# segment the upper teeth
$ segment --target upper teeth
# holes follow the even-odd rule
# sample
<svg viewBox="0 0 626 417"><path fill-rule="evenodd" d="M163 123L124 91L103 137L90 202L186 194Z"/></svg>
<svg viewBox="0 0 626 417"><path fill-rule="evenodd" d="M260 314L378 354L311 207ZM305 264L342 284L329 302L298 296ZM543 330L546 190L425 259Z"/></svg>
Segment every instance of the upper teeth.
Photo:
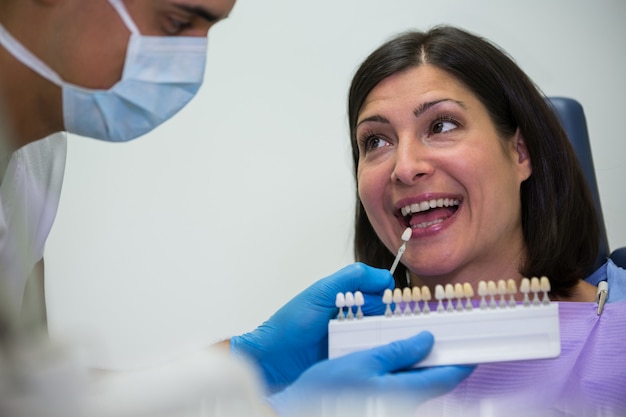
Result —
<svg viewBox="0 0 626 417"><path fill-rule="evenodd" d="M418 203L411 204L401 208L401 214L404 216L415 213L431 209L432 208L442 207L459 206L459 200L451 198L441 198L427 201L423 201Z"/></svg>

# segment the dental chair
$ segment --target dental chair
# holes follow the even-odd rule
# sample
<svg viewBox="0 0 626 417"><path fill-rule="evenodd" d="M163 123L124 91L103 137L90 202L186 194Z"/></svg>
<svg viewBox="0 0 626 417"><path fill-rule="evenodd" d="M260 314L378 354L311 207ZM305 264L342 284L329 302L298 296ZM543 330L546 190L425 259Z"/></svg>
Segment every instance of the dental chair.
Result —
<svg viewBox="0 0 626 417"><path fill-rule="evenodd" d="M579 159L582 169L590 187L597 212L601 235L599 250L593 270L597 269L610 257L615 264L626 269L626 247L622 247L610 252L601 205L595 172L591 151L590 143L586 121L583 109L580 103L573 99L561 97L549 97L548 100L560 121Z"/></svg>

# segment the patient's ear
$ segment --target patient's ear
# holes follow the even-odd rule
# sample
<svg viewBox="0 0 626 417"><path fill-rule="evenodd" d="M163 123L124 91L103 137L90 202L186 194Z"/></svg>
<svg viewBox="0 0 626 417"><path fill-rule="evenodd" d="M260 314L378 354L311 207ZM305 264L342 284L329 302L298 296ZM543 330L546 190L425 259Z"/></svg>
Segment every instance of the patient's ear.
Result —
<svg viewBox="0 0 626 417"><path fill-rule="evenodd" d="M518 165L518 169L522 181L528 179L532 173L532 166L530 156L523 136L518 128L514 136L513 143L515 160Z"/></svg>

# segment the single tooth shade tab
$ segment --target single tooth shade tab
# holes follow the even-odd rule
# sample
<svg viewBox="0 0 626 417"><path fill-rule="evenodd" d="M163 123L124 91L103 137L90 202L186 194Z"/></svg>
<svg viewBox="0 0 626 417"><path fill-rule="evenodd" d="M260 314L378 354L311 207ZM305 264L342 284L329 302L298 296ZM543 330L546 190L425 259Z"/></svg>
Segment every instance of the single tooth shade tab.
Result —
<svg viewBox="0 0 626 417"><path fill-rule="evenodd" d="M484 310L487 306L487 304L485 298L488 294L488 287L486 281L482 280L478 282L478 294L480 297L480 308Z"/></svg>
<svg viewBox="0 0 626 417"><path fill-rule="evenodd" d="M417 302L421 301L422 300L422 296L420 288L417 286L416 286L412 288L412 301Z"/></svg>
<svg viewBox="0 0 626 417"><path fill-rule="evenodd" d="M355 305L355 301L354 296L352 292L346 292L345 295L345 303L347 307L351 307Z"/></svg>
<svg viewBox="0 0 626 417"><path fill-rule="evenodd" d="M521 282L520 287L520 292L525 293L527 293L526 294L530 292L530 281L528 278L524 277Z"/></svg>
<svg viewBox="0 0 626 417"><path fill-rule="evenodd" d="M362 306L364 305L364 297L361 291L356 291L354 294L354 298L355 304L357 308L356 318L359 319L363 318Z"/></svg>
<svg viewBox="0 0 626 417"><path fill-rule="evenodd" d="M507 286L506 281L501 279L502 280L498 280L497 284L498 288L498 293L500 297L500 301L499 306L502 307L506 307L507 303L506 302L505 297L507 293Z"/></svg>
<svg viewBox="0 0 626 417"><path fill-rule="evenodd" d="M412 233L412 229L409 227L407 227L403 233L401 237L402 241L407 242L410 240Z"/></svg>
<svg viewBox="0 0 626 417"><path fill-rule="evenodd" d="M418 314L421 312L419 304L422 298L421 290L418 286L414 286L412 289L412 300L414 303L414 308L413 310L414 314Z"/></svg>
<svg viewBox="0 0 626 417"><path fill-rule="evenodd" d="M489 280L487 284L488 288L488 292L490 299L489 307L491 308L495 308L496 306L495 297L498 293L497 286L495 282L491 280Z"/></svg>
<svg viewBox="0 0 626 417"><path fill-rule="evenodd" d="M488 294L487 285L486 281L481 280L478 284L478 295L482 297L487 296Z"/></svg>
<svg viewBox="0 0 626 417"><path fill-rule="evenodd" d="M364 297L362 292L361 291L357 291L354 293L354 297L355 305L358 306L363 306L364 304Z"/></svg>
<svg viewBox="0 0 626 417"><path fill-rule="evenodd" d="M463 287L464 286L460 283L456 283L454 286L455 297L458 299L463 298L465 295Z"/></svg>
<svg viewBox="0 0 626 417"><path fill-rule="evenodd" d="M446 296L444 287L439 284L435 286L435 298L438 302L437 307L437 311L439 312L443 312L444 310L443 304L442 302L445 297Z"/></svg>
<svg viewBox="0 0 626 417"><path fill-rule="evenodd" d="M422 299L424 303L422 311L424 313L429 313L430 311L430 307L428 303L432 298L431 292L428 286L422 286L421 291Z"/></svg>
<svg viewBox="0 0 626 417"><path fill-rule="evenodd" d="M515 298L515 294L517 294L517 285L514 279L508 279L507 282L507 291L509 295L509 307L515 307L516 305Z"/></svg>
<svg viewBox="0 0 626 417"><path fill-rule="evenodd" d="M392 294L392 290L390 289L385 289L384 293L383 294L383 303L386 304L391 304L392 302L393 295Z"/></svg>
<svg viewBox="0 0 626 417"><path fill-rule="evenodd" d="M391 317L392 314L390 304L391 306L393 296L392 294L392 290L390 289L385 289L382 300L383 302L386 306L385 314L383 314L387 317Z"/></svg>
<svg viewBox="0 0 626 417"><path fill-rule="evenodd" d="M446 310L449 311L453 311L453 301L455 297L454 285L450 284L446 284L445 287L445 297L448 301L446 306Z"/></svg>
<svg viewBox="0 0 626 417"><path fill-rule="evenodd" d="M355 305L355 301L354 296L352 292L347 292L345 293L345 297L347 312L347 318L350 319L354 318L354 314L351 308Z"/></svg>
<svg viewBox="0 0 626 417"><path fill-rule="evenodd" d="M338 320L344 320L343 307L345 307L345 298L344 294L340 292L341 293L337 293L335 305L339 310L337 317Z"/></svg>
<svg viewBox="0 0 626 417"><path fill-rule="evenodd" d="M402 300L406 303L410 303L408 302L412 301L412 293L411 288L407 287L406 286L403 290L403 295Z"/></svg>
<svg viewBox="0 0 626 417"><path fill-rule="evenodd" d="M508 279L507 282L507 291L509 295L515 295L517 292L517 285L514 279Z"/></svg>
<svg viewBox="0 0 626 417"><path fill-rule="evenodd" d="M535 293L540 291L540 283L539 278L535 277L532 277L530 283L531 287L531 291Z"/></svg>
<svg viewBox="0 0 626 417"><path fill-rule="evenodd" d="M473 305L472 304L471 299L474 295L474 290L472 286L469 282L467 282L463 284L463 290L465 298L466 298L465 309L469 311L473 309Z"/></svg>
<svg viewBox="0 0 626 417"><path fill-rule="evenodd" d="M462 299L464 298L464 294L463 285L460 283L456 283L454 286L454 293L455 297L457 300L456 309L457 311L461 311L463 310Z"/></svg>
<svg viewBox="0 0 626 417"><path fill-rule="evenodd" d="M412 313L410 305L410 303L412 300L412 293L411 288L407 287L406 286L403 290L403 302L405 303L404 312L405 315L408 315Z"/></svg>
<svg viewBox="0 0 626 417"><path fill-rule="evenodd" d="M548 294L551 290L551 286L549 280L546 276L542 276L540 279L540 288L543 293L543 304L549 304L550 302Z"/></svg>
<svg viewBox="0 0 626 417"><path fill-rule="evenodd" d="M401 313L401 307L400 303L402 302L402 290L399 288L395 288L393 292L393 301L395 304L394 314L396 315L400 315Z"/></svg>
<svg viewBox="0 0 626 417"><path fill-rule="evenodd" d="M336 302L335 304L337 308L343 308L345 305L345 298L344 294L340 292L341 293L337 293L336 298Z"/></svg>
<svg viewBox="0 0 626 417"><path fill-rule="evenodd" d="M520 287L520 291L523 295L523 302L522 302L524 306L528 306L530 304L529 295L528 295L530 291L530 282L529 278L525 277L521 280Z"/></svg>
<svg viewBox="0 0 626 417"><path fill-rule="evenodd" d="M535 305L539 304L539 298L538 294L540 291L540 282L538 277L532 277L530 283L531 292L533 293L532 302Z"/></svg>

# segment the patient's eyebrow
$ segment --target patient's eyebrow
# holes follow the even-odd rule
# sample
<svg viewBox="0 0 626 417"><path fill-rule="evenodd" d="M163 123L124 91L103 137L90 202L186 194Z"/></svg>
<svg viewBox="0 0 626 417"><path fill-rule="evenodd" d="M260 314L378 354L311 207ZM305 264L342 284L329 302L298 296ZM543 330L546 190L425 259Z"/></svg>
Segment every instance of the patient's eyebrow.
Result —
<svg viewBox="0 0 626 417"><path fill-rule="evenodd" d="M429 102L425 102L421 104L413 110L414 117L418 118L427 111L431 108L436 106L441 103L446 102L450 102L455 104L459 106L464 109L468 109L464 102L448 98L444 98L436 100ZM386 124L391 123L388 119L380 115L372 115L357 122L357 127L363 123L370 122L374 122Z"/></svg>
<svg viewBox="0 0 626 417"><path fill-rule="evenodd" d="M430 102L426 102L419 105L413 112L416 118L418 118L425 112L429 109L443 102L451 102L465 109L468 107L462 102L457 100L447 98L444 98L436 100Z"/></svg>
<svg viewBox="0 0 626 417"><path fill-rule="evenodd" d="M376 122L380 123L389 124L389 120L382 116L378 115L374 115L372 116L371 116L361 120L357 123L357 127L364 123L369 122Z"/></svg>

